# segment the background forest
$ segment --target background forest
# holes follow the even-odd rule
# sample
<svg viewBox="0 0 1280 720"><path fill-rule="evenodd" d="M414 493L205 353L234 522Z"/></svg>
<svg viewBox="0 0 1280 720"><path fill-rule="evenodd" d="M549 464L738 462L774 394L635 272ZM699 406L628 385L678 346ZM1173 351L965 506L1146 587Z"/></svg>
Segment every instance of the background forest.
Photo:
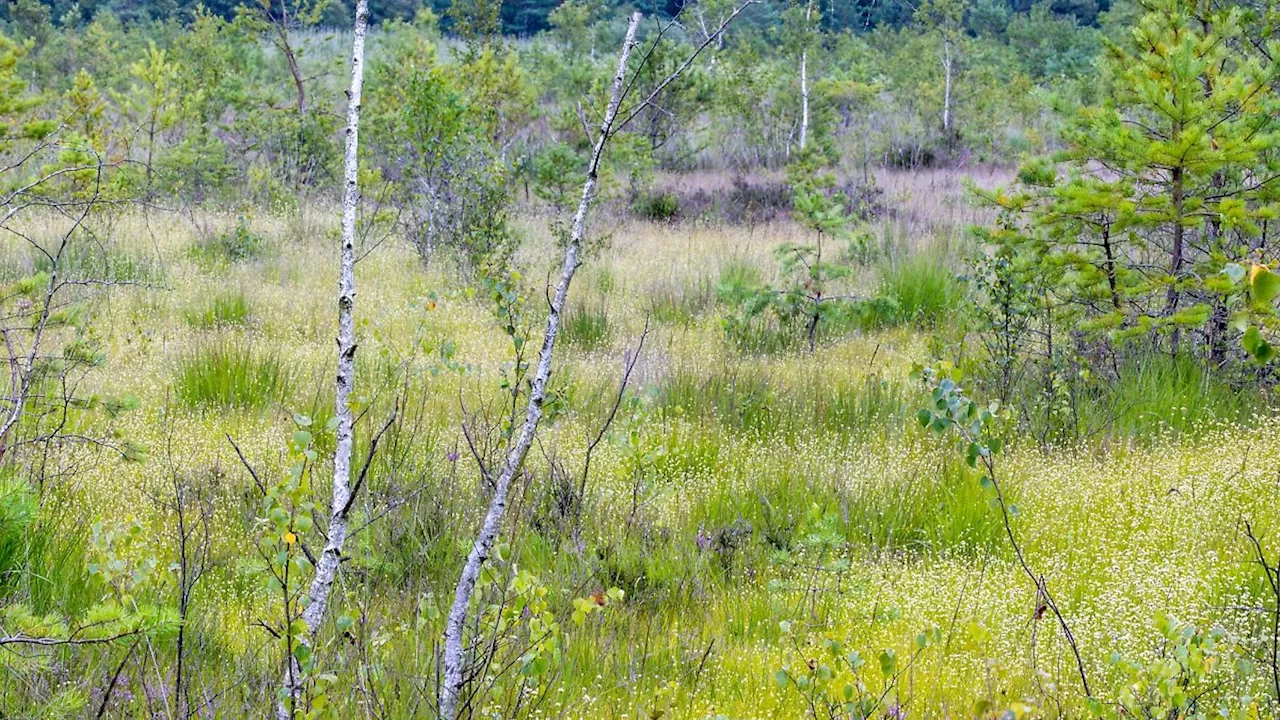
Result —
<svg viewBox="0 0 1280 720"><path fill-rule="evenodd" d="M1280 718L1280 478L1275 345L1280 342L1280 6L1271 0L1062 0L929 0L445 1L79 2L8 1L0 13L0 718L884 718Z"/></svg>

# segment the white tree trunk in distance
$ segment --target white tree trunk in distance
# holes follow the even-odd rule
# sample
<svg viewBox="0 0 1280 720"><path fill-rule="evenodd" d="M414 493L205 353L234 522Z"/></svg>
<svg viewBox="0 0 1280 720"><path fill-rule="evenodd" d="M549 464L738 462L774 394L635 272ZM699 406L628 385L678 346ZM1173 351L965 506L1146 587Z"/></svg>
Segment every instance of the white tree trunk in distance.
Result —
<svg viewBox="0 0 1280 720"><path fill-rule="evenodd" d="M944 55L943 59L944 73L944 100L942 120L942 125L944 133L949 139L951 124L950 119L950 113L952 86L953 60L951 42L949 37L944 37Z"/></svg>
<svg viewBox="0 0 1280 720"><path fill-rule="evenodd" d="M631 17L620 53L610 98L588 166L579 205L572 221L570 237L565 249L562 270L551 304L537 366L531 384L525 419L518 435L508 453L479 533L468 556L456 588L455 598L447 619L444 639L442 684L439 693L440 717L447 720L454 719L464 682L465 660L463 633L472 595L482 567L488 558L498 535L507 505L510 485L522 466L542 415L547 383L551 375L553 353L561 316L573 276L580 263L579 252L585 233L586 216L595 193L600 162L606 143L612 135L623 93L628 62L642 13L636 12Z"/></svg>
<svg viewBox="0 0 1280 720"><path fill-rule="evenodd" d="M804 34L801 41L806 43L802 48L800 74L802 102L802 117L799 138L799 147L802 152L806 149L810 119L809 88L807 76L807 39L809 31L809 24L811 20L812 0L810 0L806 5Z"/></svg>
<svg viewBox="0 0 1280 720"><path fill-rule="evenodd" d="M348 531L348 518L352 499L351 480L351 459L353 444L353 417L348 401L353 385L356 348L354 322L355 285L354 272L355 258L356 214L358 199L358 139L363 79L365 39L369 13L367 0L357 0L355 16L350 86L348 100L344 169L344 186L341 231L340 270L338 292L338 348L335 405L337 421L333 480L327 542L319 558L309 591L309 603L302 614L310 638L317 631L324 619L330 590L335 581ZM287 658L285 683L289 698L296 698L299 691L297 669L292 658ZM277 715L287 719L289 710L282 702Z"/></svg>

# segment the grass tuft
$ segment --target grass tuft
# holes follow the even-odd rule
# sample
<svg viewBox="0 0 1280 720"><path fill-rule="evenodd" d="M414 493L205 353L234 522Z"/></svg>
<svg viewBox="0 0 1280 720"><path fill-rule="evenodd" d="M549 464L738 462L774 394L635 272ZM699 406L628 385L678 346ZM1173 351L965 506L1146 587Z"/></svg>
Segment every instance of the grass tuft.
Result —
<svg viewBox="0 0 1280 720"><path fill-rule="evenodd" d="M882 272L880 295L892 300L893 307L890 315L900 324L909 324L924 328L933 328L960 308L965 296L965 287L952 270L939 260L924 254L916 254L888 265Z"/></svg>
<svg viewBox="0 0 1280 720"><path fill-rule="evenodd" d="M250 305L242 290L236 290L217 294L204 305L189 309L184 314L185 321L193 327L205 329L228 325L242 325L250 318Z"/></svg>
<svg viewBox="0 0 1280 720"><path fill-rule="evenodd" d="M189 407L213 407L255 409L283 400L289 393L291 385L288 373L281 360L274 354L255 354L248 347L221 342L202 346L181 359L174 382L176 396Z"/></svg>
<svg viewBox="0 0 1280 720"><path fill-rule="evenodd" d="M598 349L607 345L611 335L611 324L606 307L602 304L598 309L579 305L570 307L565 314L561 328L561 334L567 345L587 350Z"/></svg>
<svg viewBox="0 0 1280 720"><path fill-rule="evenodd" d="M1201 432L1212 428L1215 422L1244 422L1253 414L1266 408L1268 398L1251 390L1235 388L1208 374L1199 363L1188 357L1172 358L1164 354L1148 353L1120 367L1119 376L1109 382L1098 383L1085 395L1079 409L1081 431L1089 433L1105 430L1112 434L1141 437L1163 428L1183 433Z"/></svg>

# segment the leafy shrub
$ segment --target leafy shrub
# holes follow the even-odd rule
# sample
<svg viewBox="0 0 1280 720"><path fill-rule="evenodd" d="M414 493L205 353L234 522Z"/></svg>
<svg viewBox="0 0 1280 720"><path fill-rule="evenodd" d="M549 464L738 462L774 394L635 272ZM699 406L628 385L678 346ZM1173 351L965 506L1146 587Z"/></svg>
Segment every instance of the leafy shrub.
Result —
<svg viewBox="0 0 1280 720"><path fill-rule="evenodd" d="M217 294L205 304L199 307L188 309L185 314L185 318L188 324L198 328L210 328L225 325L244 324L250 316L249 302L242 291L236 290Z"/></svg>
<svg viewBox="0 0 1280 720"><path fill-rule="evenodd" d="M219 343L199 347L195 351L181 359L174 382L176 395L182 402L191 407L260 408L281 400L289 393L291 384L288 373L281 360L273 354L256 355L248 347Z"/></svg>
<svg viewBox="0 0 1280 720"><path fill-rule="evenodd" d="M716 298L723 307L722 326L729 342L741 352L777 352L795 347L798 339L781 327L775 315L763 312L774 304L774 294L764 282L759 268L748 262L740 260L731 260L722 267L715 289Z"/></svg>
<svg viewBox="0 0 1280 720"><path fill-rule="evenodd" d="M267 240L252 230L248 219L242 215L233 229L223 233L203 237L190 247L189 254L193 259L210 264L225 264L255 259L264 255L268 246Z"/></svg>
<svg viewBox="0 0 1280 720"><path fill-rule="evenodd" d="M680 214L680 201L674 193L666 191L641 193L632 204L632 212L642 218L655 221L671 221L677 219Z"/></svg>

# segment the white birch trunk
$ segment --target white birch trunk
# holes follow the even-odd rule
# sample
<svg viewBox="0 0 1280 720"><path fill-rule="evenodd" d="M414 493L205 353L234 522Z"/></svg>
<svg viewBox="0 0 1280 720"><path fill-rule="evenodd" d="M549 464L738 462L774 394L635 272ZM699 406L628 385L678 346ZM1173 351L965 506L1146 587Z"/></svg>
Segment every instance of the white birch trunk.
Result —
<svg viewBox="0 0 1280 720"><path fill-rule="evenodd" d="M356 348L354 322L355 282L354 278L356 222L358 195L358 139L363 79L365 38L369 13L367 0L357 0L355 16L350 87L348 96L338 302L338 347L335 406L337 420L336 445L327 543L318 559L308 594L310 602L302 614L310 638L318 630L325 617L330 590L335 581L348 531L348 518L352 500L351 479L351 458L353 446L353 416L348 402L353 385ZM298 669L293 658L287 658L285 681L289 699L296 701L300 688ZM283 701L278 708L278 717L287 720L290 710Z"/></svg>
<svg viewBox="0 0 1280 720"><path fill-rule="evenodd" d="M949 142L950 135L951 121L950 117L953 65L952 50L950 38L944 36L944 54L943 58L944 76L944 101L942 119L942 129Z"/></svg>
<svg viewBox="0 0 1280 720"><path fill-rule="evenodd" d="M802 115L799 139L799 147L802 152L806 149L810 119L809 88L807 74L807 42L809 30L809 24L811 20L812 2L811 0L806 5L804 35L802 40L805 44L801 52L800 74L802 105Z"/></svg>
<svg viewBox="0 0 1280 720"><path fill-rule="evenodd" d="M799 147L802 152L806 149L810 116L809 109L809 94L807 78L807 49L802 51L801 60L801 73L802 116L799 137Z"/></svg>
<svg viewBox="0 0 1280 720"><path fill-rule="evenodd" d="M631 17L613 81L612 92L588 166L579 205L572 221L570 237L565 249L562 270L551 304L543 341L531 386L524 422L504 464L477 538L468 556L456 588L454 601L448 616L444 635L443 676L439 696L441 718L451 720L455 717L465 679L464 629L472 596L482 567L488 558L498 535L507 506L511 483L520 470L530 448L543 411L546 388L551 374L553 353L561 316L573 276L580 263L579 252L585 233L586 216L595 194L600 162L606 145L612 134L622 97L628 62L642 14L636 11Z"/></svg>

